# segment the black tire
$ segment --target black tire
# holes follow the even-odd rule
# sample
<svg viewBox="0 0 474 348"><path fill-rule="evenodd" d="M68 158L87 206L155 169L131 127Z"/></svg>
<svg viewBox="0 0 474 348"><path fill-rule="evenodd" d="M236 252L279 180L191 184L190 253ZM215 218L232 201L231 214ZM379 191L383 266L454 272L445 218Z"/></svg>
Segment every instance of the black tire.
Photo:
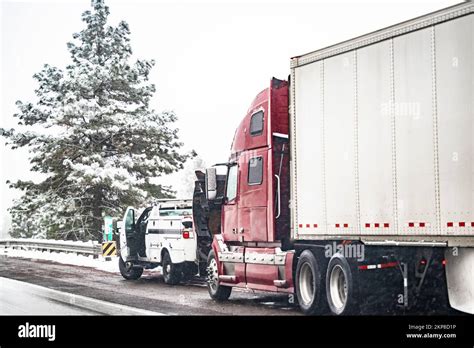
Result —
<svg viewBox="0 0 474 348"><path fill-rule="evenodd" d="M219 284L218 277L217 262L214 251L210 251L208 256L207 269L207 286L209 294L211 298L217 301L223 301L227 300L230 296L232 291L232 287L227 286L223 286Z"/></svg>
<svg viewBox="0 0 474 348"><path fill-rule="evenodd" d="M126 264L120 255L119 257L119 269L122 276L124 278L127 280L136 280L140 278L143 272L143 268L138 267L134 267L131 263Z"/></svg>
<svg viewBox="0 0 474 348"><path fill-rule="evenodd" d="M347 259L343 255L336 253L331 259L328 265L326 276L326 287L327 299L330 310L335 315L350 315L358 313L359 309L358 302L358 297L357 276L354 269L352 269Z"/></svg>
<svg viewBox="0 0 474 348"><path fill-rule="evenodd" d="M295 285L298 304L303 313L309 315L318 315L325 314L328 310L326 299L324 279L321 273L320 267L314 254L309 250L304 250L301 254L298 260L296 271L296 280Z"/></svg>
<svg viewBox="0 0 474 348"><path fill-rule="evenodd" d="M179 283L182 277L181 269L180 265L172 263L171 258L168 252L165 251L163 255L162 262L162 271L165 284L174 285Z"/></svg>

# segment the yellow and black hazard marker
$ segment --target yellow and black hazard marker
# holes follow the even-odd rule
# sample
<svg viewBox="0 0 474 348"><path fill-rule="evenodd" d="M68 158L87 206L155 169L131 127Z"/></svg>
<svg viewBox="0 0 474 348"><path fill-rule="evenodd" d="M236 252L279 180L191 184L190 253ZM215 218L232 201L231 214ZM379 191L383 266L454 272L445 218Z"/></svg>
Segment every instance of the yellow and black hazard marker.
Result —
<svg viewBox="0 0 474 348"><path fill-rule="evenodd" d="M109 241L107 242L103 242L102 245L102 254L104 257L115 256L117 255L116 242L114 241Z"/></svg>

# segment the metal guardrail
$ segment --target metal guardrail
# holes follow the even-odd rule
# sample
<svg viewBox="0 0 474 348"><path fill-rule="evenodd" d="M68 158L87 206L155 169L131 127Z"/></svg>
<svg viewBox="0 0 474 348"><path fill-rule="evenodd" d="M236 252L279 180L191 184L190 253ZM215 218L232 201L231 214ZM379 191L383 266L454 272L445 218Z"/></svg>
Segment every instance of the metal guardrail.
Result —
<svg viewBox="0 0 474 348"><path fill-rule="evenodd" d="M101 254L101 245L97 243L81 243L68 241L36 240L8 239L0 240L0 249L13 248L13 249L20 248L24 250L54 251L61 252L66 252L89 255L98 256Z"/></svg>

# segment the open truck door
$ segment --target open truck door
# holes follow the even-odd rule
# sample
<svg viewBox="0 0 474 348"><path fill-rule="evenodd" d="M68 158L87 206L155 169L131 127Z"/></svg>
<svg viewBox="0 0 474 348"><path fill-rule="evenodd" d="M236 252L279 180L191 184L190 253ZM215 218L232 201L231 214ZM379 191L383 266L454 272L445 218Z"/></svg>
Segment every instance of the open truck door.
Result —
<svg viewBox="0 0 474 348"><path fill-rule="evenodd" d="M136 210L132 207L128 207L124 215L121 226L120 231L120 256L125 262L129 257L131 255L135 255L134 250L129 249L134 245L135 233L135 220Z"/></svg>
<svg viewBox="0 0 474 348"><path fill-rule="evenodd" d="M195 188L193 196L193 210L194 230L196 234L197 242L197 258L199 266L199 271L201 275L206 274L207 259L210 251L214 233L218 235L221 231L221 215L222 201L225 187L226 175L227 168L227 164L221 165L218 164L211 168L207 168L205 172L197 170L195 173L196 175ZM217 167L220 167L218 172Z"/></svg>
<svg viewBox="0 0 474 348"><path fill-rule="evenodd" d="M128 207L125 213L121 224L120 233L120 245L119 268L120 272L125 279L132 280L139 279L143 272L143 268L134 266L130 259L134 258L137 254L137 242L136 221L136 210L132 207Z"/></svg>

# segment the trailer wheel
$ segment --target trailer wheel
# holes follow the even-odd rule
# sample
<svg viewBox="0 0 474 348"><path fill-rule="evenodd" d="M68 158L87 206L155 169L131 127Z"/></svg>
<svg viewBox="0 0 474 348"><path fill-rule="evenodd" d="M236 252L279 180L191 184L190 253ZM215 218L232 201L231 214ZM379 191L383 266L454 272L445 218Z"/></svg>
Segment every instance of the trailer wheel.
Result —
<svg viewBox="0 0 474 348"><path fill-rule="evenodd" d="M331 312L336 315L349 315L354 314L358 311L357 296L357 288L352 270L346 258L337 252L331 259L328 265L326 277L326 287L327 299Z"/></svg>
<svg viewBox="0 0 474 348"><path fill-rule="evenodd" d="M124 262L124 261L121 256L118 257L119 261L119 269L122 276L127 280L135 280L140 278L143 272L143 268L132 267L134 266L131 262Z"/></svg>
<svg viewBox="0 0 474 348"><path fill-rule="evenodd" d="M319 265L314 254L309 250L304 250L300 256L297 264L296 273L296 293L299 306L303 313L310 315L321 314L326 312L327 308L324 284Z"/></svg>
<svg viewBox="0 0 474 348"><path fill-rule="evenodd" d="M163 255L162 264L162 270L164 281L166 284L173 285L177 284L180 282L182 273L180 267L181 266L177 264L173 264L170 256L168 252L165 251Z"/></svg>
<svg viewBox="0 0 474 348"><path fill-rule="evenodd" d="M208 258L207 267L207 285L208 291L212 299L219 301L224 301L228 299L231 295L232 287L225 286L219 285L218 274L218 267L214 251L210 251Z"/></svg>

